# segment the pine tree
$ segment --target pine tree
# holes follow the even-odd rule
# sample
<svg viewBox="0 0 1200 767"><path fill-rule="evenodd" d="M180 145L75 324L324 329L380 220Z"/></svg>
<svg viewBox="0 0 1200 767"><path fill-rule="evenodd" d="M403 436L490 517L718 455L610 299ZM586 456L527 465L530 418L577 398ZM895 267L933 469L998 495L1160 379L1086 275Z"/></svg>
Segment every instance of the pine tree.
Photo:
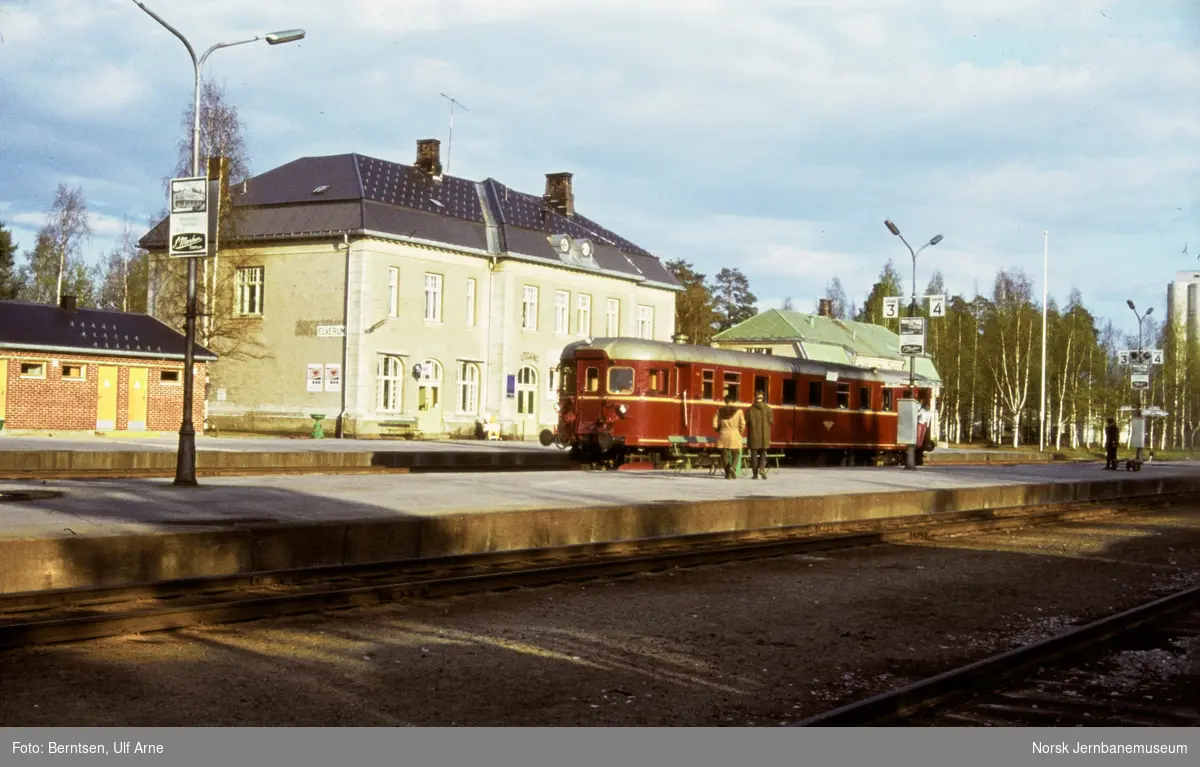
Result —
<svg viewBox="0 0 1200 767"><path fill-rule="evenodd" d="M0 221L0 300L11 300L17 297L19 290L18 270L15 261L18 245L13 241L12 234L6 227L3 221Z"/></svg>
<svg viewBox="0 0 1200 767"><path fill-rule="evenodd" d="M699 344L708 344L712 335L713 315L712 298L705 284L706 275L697 272L692 264L682 259L667 261L664 265L679 281L686 288L683 294L677 295L675 304L676 312L675 328L677 333L686 335L690 343Z"/></svg>
<svg viewBox="0 0 1200 767"><path fill-rule="evenodd" d="M725 267L718 272L709 288L709 292L713 297L714 323L716 332L723 331L757 315L757 297L750 291L748 279L739 269Z"/></svg>

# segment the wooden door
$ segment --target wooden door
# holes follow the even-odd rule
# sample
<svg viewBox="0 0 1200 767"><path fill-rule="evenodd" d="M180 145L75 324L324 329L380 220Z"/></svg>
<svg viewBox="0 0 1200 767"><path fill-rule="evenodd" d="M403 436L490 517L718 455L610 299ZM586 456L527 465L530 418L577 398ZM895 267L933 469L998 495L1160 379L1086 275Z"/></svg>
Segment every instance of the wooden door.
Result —
<svg viewBox="0 0 1200 767"><path fill-rule="evenodd" d="M128 409L128 429L132 431L142 431L146 429L147 411L147 398L148 368L129 368Z"/></svg>
<svg viewBox="0 0 1200 767"><path fill-rule="evenodd" d="M8 361L0 358L0 420L5 419L6 407L7 381L7 369Z"/></svg>
<svg viewBox="0 0 1200 767"><path fill-rule="evenodd" d="M116 430L117 404L118 372L117 366L99 366L98 383L98 395L96 425L96 430L101 431Z"/></svg>

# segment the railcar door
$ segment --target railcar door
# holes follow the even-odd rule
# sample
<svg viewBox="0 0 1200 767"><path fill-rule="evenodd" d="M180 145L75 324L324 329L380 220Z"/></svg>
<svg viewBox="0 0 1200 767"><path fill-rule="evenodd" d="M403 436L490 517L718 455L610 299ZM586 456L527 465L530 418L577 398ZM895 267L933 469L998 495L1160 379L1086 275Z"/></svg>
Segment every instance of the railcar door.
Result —
<svg viewBox="0 0 1200 767"><path fill-rule="evenodd" d="M696 398L693 365L686 363L676 363L676 387L675 398L679 401L678 420L678 431L674 433L684 436L693 436L695 432L694 417L696 412L694 404Z"/></svg>

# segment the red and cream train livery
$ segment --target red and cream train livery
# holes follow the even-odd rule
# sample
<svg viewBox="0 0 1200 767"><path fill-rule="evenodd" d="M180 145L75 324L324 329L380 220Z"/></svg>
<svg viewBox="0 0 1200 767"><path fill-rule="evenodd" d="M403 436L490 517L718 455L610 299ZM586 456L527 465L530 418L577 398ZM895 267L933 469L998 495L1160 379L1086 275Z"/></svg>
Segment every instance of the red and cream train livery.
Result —
<svg viewBox="0 0 1200 767"><path fill-rule="evenodd" d="M620 464L631 449L659 455L667 453L670 436L715 436L711 419L729 392L743 408L750 405L755 391L763 390L773 411L772 449L794 455L806 454L837 462L866 463L878 457L893 459L902 456L905 446L897 442L898 400L912 396L907 373L699 346L625 338L605 338L568 344L561 356L557 431L543 431L542 442L571 448L574 460L591 462L610 461ZM916 399L931 402L931 381L918 376Z"/></svg>

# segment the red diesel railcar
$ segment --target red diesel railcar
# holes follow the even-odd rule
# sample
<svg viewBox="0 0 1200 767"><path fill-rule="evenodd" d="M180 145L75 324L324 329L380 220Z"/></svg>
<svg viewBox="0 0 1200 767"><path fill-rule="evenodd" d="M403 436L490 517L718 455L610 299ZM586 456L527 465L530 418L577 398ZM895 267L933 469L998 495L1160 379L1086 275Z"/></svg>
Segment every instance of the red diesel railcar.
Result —
<svg viewBox="0 0 1200 767"><path fill-rule="evenodd" d="M910 388L908 373L690 345L624 338L609 338L574 342L564 349L561 356L557 430L542 432L542 442L571 448L573 460L621 464L633 450L661 457L667 453L671 436L715 437L711 419L727 394L732 394L740 407L749 407L755 391L763 390L774 413L771 450L794 456L804 455L841 463L867 463L879 458L900 459L906 446L897 442L898 400L913 397L932 406L931 381L918 376L915 394Z"/></svg>

